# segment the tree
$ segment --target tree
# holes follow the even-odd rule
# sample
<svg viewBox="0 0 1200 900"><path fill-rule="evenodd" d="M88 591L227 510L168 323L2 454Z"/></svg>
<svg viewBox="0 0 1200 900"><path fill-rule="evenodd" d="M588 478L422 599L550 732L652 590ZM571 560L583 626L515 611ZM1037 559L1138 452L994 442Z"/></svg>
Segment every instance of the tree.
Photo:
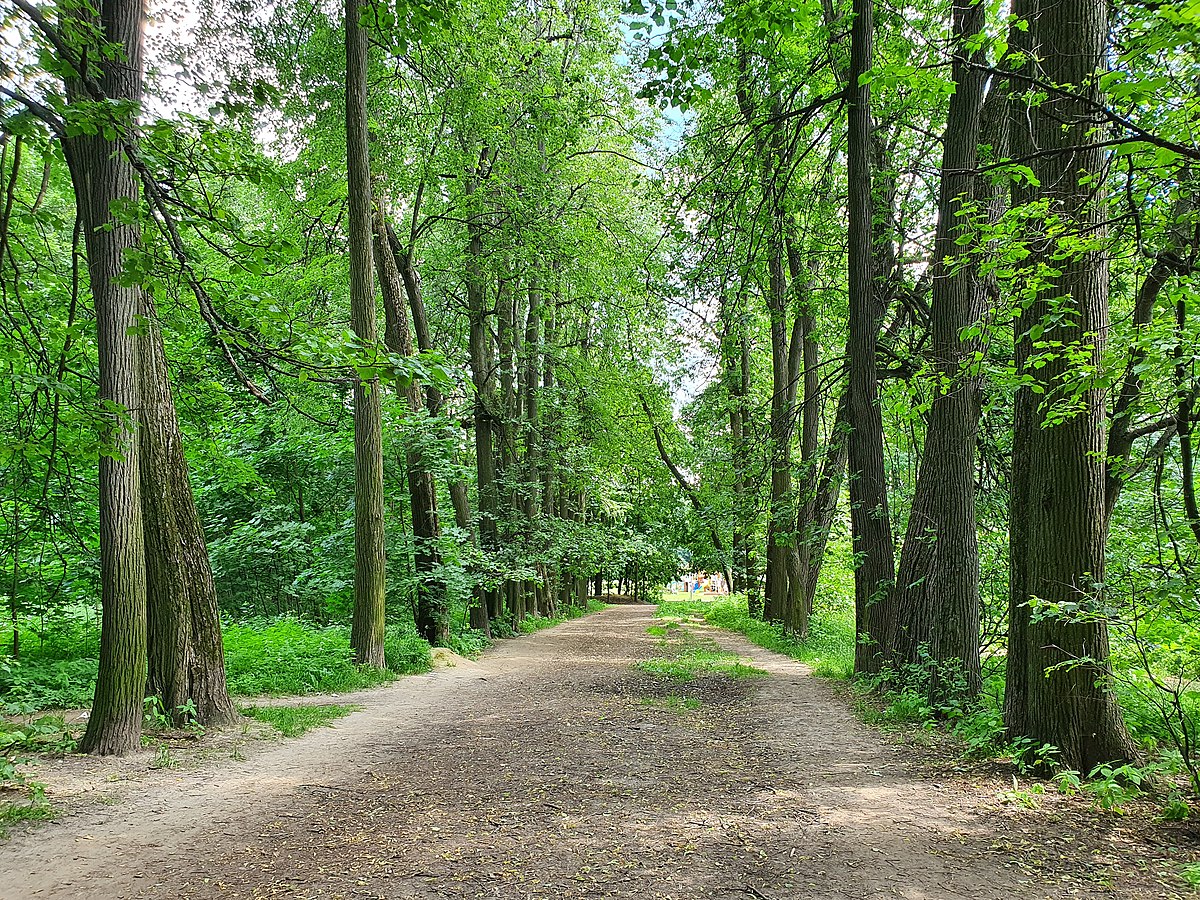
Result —
<svg viewBox="0 0 1200 900"><path fill-rule="evenodd" d="M161 327L149 293L142 293L144 334L141 351L140 483L143 512L147 579L147 620L148 692L158 698L163 711L179 725L195 723L210 727L231 723L239 717L227 689L221 622L210 559L193 494L163 348Z"/></svg>
<svg viewBox="0 0 1200 900"><path fill-rule="evenodd" d="M354 380L355 486L355 552L354 607L351 640L358 663L383 669L386 590L386 555L384 537L384 502L382 436L382 411L378 376L357 375ZM359 0L346 0L345 12L346 50L346 147L348 172L351 320L353 330L363 350L370 355L377 351L378 337L372 271L372 204L367 123L367 37L360 21Z"/></svg>
<svg viewBox="0 0 1200 900"><path fill-rule="evenodd" d="M854 0L849 74L848 147L848 208L849 336L847 345L850 496L855 567L856 629L855 672L869 675L880 671L891 652L896 626L896 609L892 590L895 574L894 550L883 458L884 435L878 397L879 391L876 352L883 309L879 301L881 290L874 280L873 223L871 164L872 131L869 82L864 78L871 66L873 41L873 0Z"/></svg>
<svg viewBox="0 0 1200 900"><path fill-rule="evenodd" d="M1014 31L1014 44L1024 64L1015 76L1020 86L1032 80L1070 88L1039 97L1030 90L1013 107L1013 151L1018 158L1028 158L1033 176L1014 188L1014 204L1029 204L1025 224L1036 234L1025 273L1026 300L1015 323L1018 387L1014 422L1011 515L1011 573L1005 721L1010 733L1058 748L1061 765L1087 772L1099 763L1131 759L1134 753L1108 679L1109 637L1103 611L1105 564L1105 397L1103 385L1087 373L1098 368L1108 321L1108 265L1104 243L1103 152L1091 137L1098 76L1104 70L1109 5L1088 0L1065 0L1052 4L1018 0L1013 11L1029 28Z"/></svg>
<svg viewBox="0 0 1200 900"><path fill-rule="evenodd" d="M986 20L983 4L974 0L957 0L953 9L954 26L953 93L950 100L944 139L931 303L932 353L936 384L927 423L925 444L901 556L896 587L899 627L894 661L900 666L927 663L931 668L929 689L934 696L960 690L954 683L961 665L961 690L967 697L977 694L981 686L980 654L979 557L976 532L975 453L980 411L980 381L973 355L979 341L963 336L982 316L986 299L973 255L971 213L976 194L973 174L979 159L980 130L986 75L980 66L983 50L970 51L972 41L978 44Z"/></svg>
<svg viewBox="0 0 1200 900"><path fill-rule="evenodd" d="M445 589L440 570L442 564L438 544L440 534L435 476L429 463L420 449L407 449L405 461L413 532L415 573L417 581L417 595L414 615L417 632L434 646L446 646L449 636ZM404 281L391 245L388 228L382 214L377 209L374 219L375 234L374 253L385 310L385 345L390 352L407 357L413 357L414 348L408 317ZM419 421L425 417L426 407L422 400L420 384L415 377L408 380L402 391L409 412ZM409 292L419 291L414 277Z"/></svg>
<svg viewBox="0 0 1200 900"><path fill-rule="evenodd" d="M140 448L136 433L137 414L142 405L141 362L143 340L137 323L142 310L140 287L125 276L126 255L141 250L139 182L119 135L128 135L142 95L142 35L144 11L140 0L101 0L94 16L82 9L76 11L81 32L97 36L89 61L66 80L70 101L86 106L101 97L125 103L114 123L99 122L63 142L71 168L87 250L89 281L96 313L100 379L99 398L106 412L99 471L102 624L99 672L92 711L79 748L84 752L119 755L139 746L146 673L146 564L140 476Z"/></svg>

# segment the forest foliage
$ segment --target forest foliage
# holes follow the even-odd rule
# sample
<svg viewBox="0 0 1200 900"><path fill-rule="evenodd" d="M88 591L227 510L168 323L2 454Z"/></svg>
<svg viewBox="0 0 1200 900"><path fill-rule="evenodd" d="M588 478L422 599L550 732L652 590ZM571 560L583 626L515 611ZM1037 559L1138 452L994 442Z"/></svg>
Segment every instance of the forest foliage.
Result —
<svg viewBox="0 0 1200 900"><path fill-rule="evenodd" d="M431 644L471 655L491 641L579 613L602 594L646 601L685 570L725 573L739 600L665 611L700 616L858 683L914 717L959 729L968 745L1085 779L1156 759L1200 786L1199 507L1195 484L1197 193L1198 4L938 0L900 9L868 0L464 3L203 0L144 12L141 0L13 0L0 21L0 572L6 603L0 688L5 713L95 705L81 747L106 754L137 747L147 695L177 724L230 721L233 695L349 690L428 667Z"/></svg>

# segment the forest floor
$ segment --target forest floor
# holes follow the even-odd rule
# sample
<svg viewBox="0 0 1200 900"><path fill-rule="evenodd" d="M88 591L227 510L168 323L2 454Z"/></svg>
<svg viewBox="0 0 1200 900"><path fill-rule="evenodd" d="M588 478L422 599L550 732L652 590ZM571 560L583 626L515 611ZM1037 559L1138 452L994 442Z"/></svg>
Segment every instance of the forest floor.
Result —
<svg viewBox="0 0 1200 900"><path fill-rule="evenodd" d="M621 606L498 646L476 661L337 699L363 707L332 726L286 741L256 740L253 731L200 741L221 749L151 769L152 750L120 761L69 758L45 776L61 814L55 822L21 828L0 849L0 895L4 900L122 898L512 898L681 900L685 898L983 900L1079 897L1160 898L1190 895L1177 870L1197 858L1195 832L1161 830L1047 797L1035 810L1001 799L1012 775L966 767L900 734L862 725L836 687L811 676L803 666L732 635L694 623L657 635L652 606ZM665 665L683 648L714 644L760 670L700 670L679 681Z"/></svg>

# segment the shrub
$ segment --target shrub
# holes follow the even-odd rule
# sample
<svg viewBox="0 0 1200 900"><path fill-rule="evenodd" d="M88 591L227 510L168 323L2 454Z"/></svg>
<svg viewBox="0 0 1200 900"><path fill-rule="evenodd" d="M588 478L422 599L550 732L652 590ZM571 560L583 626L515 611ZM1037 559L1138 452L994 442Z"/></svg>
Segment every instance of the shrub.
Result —
<svg viewBox="0 0 1200 900"><path fill-rule="evenodd" d="M349 629L344 626L317 627L291 616L273 620L253 620L247 623L228 625L224 631L228 682L231 693L245 695L270 694L274 695L348 691L371 686L390 679L389 673L355 666L349 640Z"/></svg>
<svg viewBox="0 0 1200 900"><path fill-rule="evenodd" d="M388 626L385 636L385 656L387 668L396 674L412 674L426 672L431 668L431 649L429 643L409 628L398 625Z"/></svg>

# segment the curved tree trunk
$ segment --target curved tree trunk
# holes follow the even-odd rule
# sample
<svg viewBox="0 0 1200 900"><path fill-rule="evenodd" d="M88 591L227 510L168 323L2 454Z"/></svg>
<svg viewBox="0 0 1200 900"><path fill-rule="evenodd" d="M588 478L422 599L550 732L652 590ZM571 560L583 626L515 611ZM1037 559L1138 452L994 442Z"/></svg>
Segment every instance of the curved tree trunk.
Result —
<svg viewBox="0 0 1200 900"><path fill-rule="evenodd" d="M144 296L145 333L141 358L143 397L140 438L142 507L144 516L147 577L147 605L148 693L158 697L164 712L179 726L193 721L209 727L233 723L239 716L228 692L219 608L206 543L194 500L164 352L161 331L150 296Z"/></svg>

